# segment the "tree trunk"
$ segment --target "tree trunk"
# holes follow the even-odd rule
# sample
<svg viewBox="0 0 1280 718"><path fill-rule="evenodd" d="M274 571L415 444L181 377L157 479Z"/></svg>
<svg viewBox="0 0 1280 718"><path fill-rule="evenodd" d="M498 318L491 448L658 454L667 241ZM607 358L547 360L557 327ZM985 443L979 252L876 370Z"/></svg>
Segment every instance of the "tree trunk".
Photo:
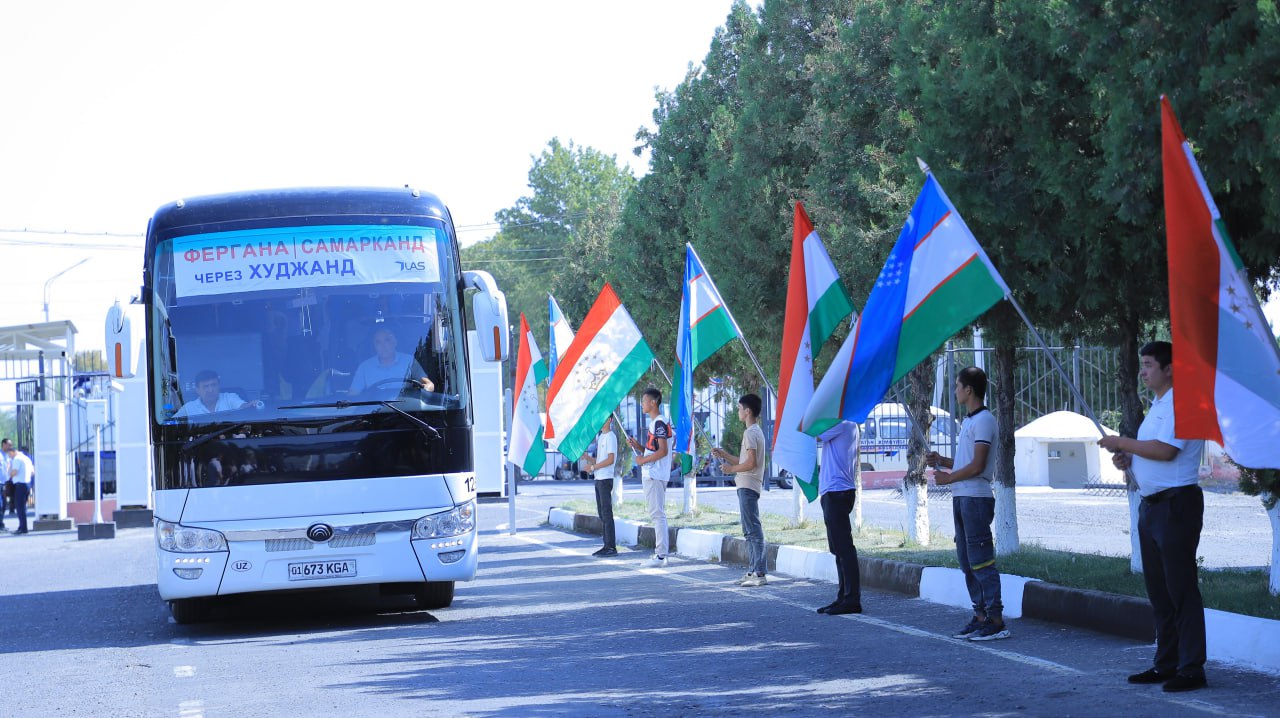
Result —
<svg viewBox="0 0 1280 718"><path fill-rule="evenodd" d="M1269 577L1269 593L1274 596L1280 596L1280 501L1274 501L1275 496L1263 494L1264 507L1270 501L1272 506L1266 510L1271 526L1272 547Z"/></svg>
<svg viewBox="0 0 1280 718"><path fill-rule="evenodd" d="M995 498L994 537L997 555L1008 555L1020 547L1016 502L1015 450L1016 360L1016 345L1002 341L994 349L994 374L996 385L988 390L994 389L994 396L988 396L988 404L994 399L994 413L999 423L995 449L996 457L993 487Z"/></svg>
<svg viewBox="0 0 1280 718"><path fill-rule="evenodd" d="M934 376L932 355L908 373L909 392L906 409L913 427L909 431L907 455L908 470L904 478L904 495L907 505L907 524L908 538L921 546L930 546L930 529L928 509L928 487L925 463L925 453L930 450L927 441L933 416L930 410Z"/></svg>
<svg viewBox="0 0 1280 718"><path fill-rule="evenodd" d="M804 524L806 513L806 505L809 503L800 486L799 480L793 477L791 481L792 513L791 527L798 527ZM766 475L765 481L769 480Z"/></svg>
<svg viewBox="0 0 1280 718"><path fill-rule="evenodd" d="M1136 322L1127 317L1122 321L1120 354L1117 369L1122 416L1118 432L1123 436L1134 438L1145 414L1139 397L1137 372L1139 363ZM1130 517L1131 571L1140 575L1143 571L1138 530L1138 514L1140 498L1130 472L1125 471Z"/></svg>
<svg viewBox="0 0 1280 718"><path fill-rule="evenodd" d="M853 525L856 535L861 533L863 522L862 509L863 491L860 452L855 452L854 478L855 492L855 497L853 515Z"/></svg>
<svg viewBox="0 0 1280 718"><path fill-rule="evenodd" d="M682 514L687 516L693 515L697 510L696 461L693 473L683 476L683 503ZM674 460L679 461L678 455Z"/></svg>

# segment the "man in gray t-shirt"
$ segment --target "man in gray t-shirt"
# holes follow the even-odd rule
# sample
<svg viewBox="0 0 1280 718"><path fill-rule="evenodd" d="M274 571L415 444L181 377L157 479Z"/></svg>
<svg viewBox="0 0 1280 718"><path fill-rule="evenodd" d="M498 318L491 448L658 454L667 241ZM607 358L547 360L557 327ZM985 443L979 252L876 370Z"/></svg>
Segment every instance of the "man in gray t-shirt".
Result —
<svg viewBox="0 0 1280 718"><path fill-rule="evenodd" d="M968 367L957 375L955 394L957 401L966 408L967 415L962 424L955 457L948 458L931 451L925 459L929 466L955 468L953 472L935 471L935 483L940 486L951 485L957 557L964 575L973 606L974 616L954 637L977 641L984 641L1008 638L1010 634L1003 621L1000 578L996 565L994 543L991 528L994 517L995 500L990 484L994 474L994 453L992 449L998 430L996 420L984 404L988 381L984 371L976 367Z"/></svg>

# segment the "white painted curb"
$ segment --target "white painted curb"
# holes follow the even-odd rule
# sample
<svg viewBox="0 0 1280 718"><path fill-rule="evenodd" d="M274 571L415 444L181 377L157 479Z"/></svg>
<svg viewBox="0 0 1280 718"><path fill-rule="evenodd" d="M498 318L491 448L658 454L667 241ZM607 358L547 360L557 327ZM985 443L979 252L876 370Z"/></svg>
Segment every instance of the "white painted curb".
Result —
<svg viewBox="0 0 1280 718"><path fill-rule="evenodd" d="M676 544L679 550L678 555L702 559L720 561L724 535L714 532L703 530L682 528L678 530Z"/></svg>
<svg viewBox="0 0 1280 718"><path fill-rule="evenodd" d="M801 577L827 581L833 583L838 583L838 575L833 554L815 549L784 545L780 545L776 559L776 572Z"/></svg>
<svg viewBox="0 0 1280 718"><path fill-rule="evenodd" d="M1280 621L1265 619L1205 608L1207 651L1208 658L1274 673L1280 672Z"/></svg>
<svg viewBox="0 0 1280 718"><path fill-rule="evenodd" d="M939 567L924 567L920 583L920 598L944 605L966 608L972 607L963 572L958 569ZM1018 618L1022 617L1024 587L1028 582L1037 580L1010 574L1001 573L1001 595L1005 617Z"/></svg>
<svg viewBox="0 0 1280 718"><path fill-rule="evenodd" d="M569 529L571 532L574 528L574 522L575 512L554 507L549 509L548 518L548 523L555 527Z"/></svg>
<svg viewBox="0 0 1280 718"><path fill-rule="evenodd" d="M639 528L645 524L638 521L625 519L615 518L614 522L615 526L615 540L619 545L636 546L639 544Z"/></svg>

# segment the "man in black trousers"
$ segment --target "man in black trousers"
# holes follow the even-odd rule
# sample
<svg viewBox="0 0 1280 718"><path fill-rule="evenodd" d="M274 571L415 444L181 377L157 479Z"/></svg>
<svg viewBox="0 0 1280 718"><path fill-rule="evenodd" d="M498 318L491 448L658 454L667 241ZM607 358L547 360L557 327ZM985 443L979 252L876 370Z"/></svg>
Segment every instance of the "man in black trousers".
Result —
<svg viewBox="0 0 1280 718"><path fill-rule="evenodd" d="M1142 497L1138 525L1144 580L1155 618L1157 645L1153 668L1128 677L1130 683L1148 684L1163 683L1163 691L1180 692L1205 687L1206 642L1204 608L1199 588L1196 555L1203 521L1204 499L1197 482L1204 441L1176 438L1172 382L1172 345L1158 340L1140 348L1140 379L1156 396L1135 437L1107 436L1099 440L1100 446L1113 452L1113 462L1119 469L1131 468Z"/></svg>
<svg viewBox="0 0 1280 718"><path fill-rule="evenodd" d="M828 615L862 613L859 564L856 548L853 542L850 515L853 510L856 496L855 472L858 466L859 428L855 422L843 421L821 435L823 446L819 480L820 501L823 512L829 550L835 557L839 586L836 601L815 610Z"/></svg>

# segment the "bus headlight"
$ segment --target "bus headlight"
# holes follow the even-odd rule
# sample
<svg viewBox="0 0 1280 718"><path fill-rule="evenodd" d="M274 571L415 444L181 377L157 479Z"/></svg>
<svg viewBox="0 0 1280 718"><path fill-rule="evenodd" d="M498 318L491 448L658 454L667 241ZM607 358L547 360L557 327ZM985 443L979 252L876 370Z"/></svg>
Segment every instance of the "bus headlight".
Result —
<svg viewBox="0 0 1280 718"><path fill-rule="evenodd" d="M222 533L214 530L190 527L158 519L156 523L156 538L159 548L166 551L189 553L224 551L228 550L225 538Z"/></svg>
<svg viewBox="0 0 1280 718"><path fill-rule="evenodd" d="M450 510L422 517L415 523L412 538L417 539L426 539L453 536L469 533L475 529L475 519L476 509L474 501L469 501Z"/></svg>

